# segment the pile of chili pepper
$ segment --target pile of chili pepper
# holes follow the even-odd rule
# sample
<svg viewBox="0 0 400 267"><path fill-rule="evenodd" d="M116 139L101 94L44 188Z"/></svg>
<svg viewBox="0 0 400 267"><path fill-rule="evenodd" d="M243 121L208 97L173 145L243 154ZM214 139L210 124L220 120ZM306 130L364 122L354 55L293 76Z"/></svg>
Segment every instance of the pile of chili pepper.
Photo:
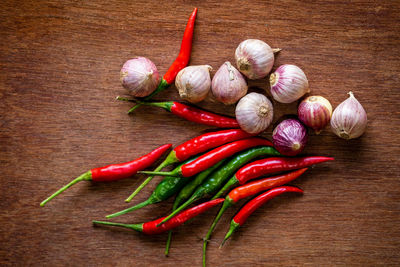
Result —
<svg viewBox="0 0 400 267"><path fill-rule="evenodd" d="M158 184L147 200L125 209L106 216L107 219L117 217L150 205L165 201L174 196L175 198L170 214L163 217L143 223L129 224L94 220L92 224L123 227L147 234L157 234L168 232L168 238L164 255L168 255L171 243L172 229L201 214L209 209L222 203L221 207L204 238L203 247L203 263L205 267L207 244L220 219L226 210L241 200L250 197L255 197L241 207L231 221L230 227L221 245L240 227L253 212L269 200L286 192L303 193L302 189L287 184L301 176L310 166L333 160L333 158L320 156L284 157L275 149L269 140L249 134L240 129L236 119L216 114L174 101L160 102L149 102L152 97L172 84L178 72L188 64L190 58L194 25L197 12L197 7L191 15L187 24L184 34L179 55L163 77L158 87L153 93L141 100L118 97L117 99L137 103L129 112L143 105L160 107L178 116L193 122L220 128L226 128L203 134L193 138L175 147L153 171L146 170L162 157L173 145L165 144L147 154L129 162L109 165L87 171L54 193L40 204L42 206L73 185L81 181L110 182L131 177L138 173L149 175L142 183L125 201L130 202L156 175L165 177ZM173 170L168 172L162 171L166 166L175 165ZM189 207L202 199L208 200Z"/></svg>
<svg viewBox="0 0 400 267"><path fill-rule="evenodd" d="M113 218L168 199L176 194L171 214L146 223L136 224L125 224L103 221L93 221L94 224L124 227L148 234L157 234L169 231L165 253L168 256L172 234L170 230L216 205L224 203L204 239L203 248L203 261L205 266L206 246L217 223L225 211L240 200L266 191L248 203L234 217L224 242L231 236L236 228L243 224L246 218L257 208L268 200L285 192L294 192L303 193L301 189L289 186L283 186L303 174L309 166L332 160L334 158L317 156L298 157L294 158L282 157L269 140L259 137L254 137L239 129L228 129L207 133L193 138L174 148L154 171L142 171L160 158L172 145L166 144L135 160L126 163L109 165L104 167L92 169L72 181L41 203L42 206L72 185L83 180L98 182L105 181L109 182L130 177L139 172L151 174L138 189L142 189L156 175L164 176L148 199L129 208L106 216L106 218ZM175 163L181 163L169 172L159 172L165 167ZM209 198L210 200L188 209L190 205L204 198ZM240 185L229 192L225 199L221 198L228 189ZM279 174L271 177L264 177L272 174ZM130 195L129 200L134 196Z"/></svg>

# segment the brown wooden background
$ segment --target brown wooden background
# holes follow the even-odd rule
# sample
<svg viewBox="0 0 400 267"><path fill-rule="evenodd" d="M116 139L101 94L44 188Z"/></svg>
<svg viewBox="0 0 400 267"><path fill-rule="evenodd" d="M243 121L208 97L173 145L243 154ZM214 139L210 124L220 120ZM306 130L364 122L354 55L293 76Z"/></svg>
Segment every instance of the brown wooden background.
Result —
<svg viewBox="0 0 400 267"><path fill-rule="evenodd" d="M313 94L326 96L334 107L347 98L346 93L351 90L367 110L369 121L367 132L362 138L348 142L339 139L327 130L318 136L312 134L305 153L334 156L337 161L317 166L294 183L306 191L303 197L291 195L279 197L258 210L221 251L218 246L236 209L228 211L218 226L208 249L208 266L308 265L313 266L340 265L400 265L400 214L399 139L400 2L393 1L185 1L33 1L17 1L3 0L0 4L0 232L0 263L13 265L82 266L201 266L202 240L217 209L212 210L175 231L169 259L163 256L166 235L146 236L119 229L92 227L91 221L130 206L123 201L145 176L107 184L80 183L41 209L38 204L56 189L88 169L135 158L162 144L170 142L176 145L205 131L206 127L187 122L155 108L143 108L131 116L125 115L131 104L114 101L115 96L125 93L119 82L119 70L125 60L137 55L149 57L163 74L176 56L187 19L195 6L199 7L191 64L211 64L216 71L225 60L234 61L234 48L243 40L255 37L283 50L277 58L275 66L286 63L298 64L307 74ZM142 222L166 214L171 206L171 200L115 219L124 222ZM295 113L297 104L285 105L275 103L275 121L283 114ZM226 114L233 114L233 108L206 101L200 106ZM131 204L145 200L161 177L157 177ZM159 95L157 99L179 99L174 87ZM269 88L265 79L249 83L264 89ZM272 126L264 135L270 137Z"/></svg>

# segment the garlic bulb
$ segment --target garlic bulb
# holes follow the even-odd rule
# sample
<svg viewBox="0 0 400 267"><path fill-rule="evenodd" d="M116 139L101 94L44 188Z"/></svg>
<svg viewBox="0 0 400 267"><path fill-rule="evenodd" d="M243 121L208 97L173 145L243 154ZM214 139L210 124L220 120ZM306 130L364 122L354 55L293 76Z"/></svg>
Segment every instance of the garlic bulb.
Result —
<svg viewBox="0 0 400 267"><path fill-rule="evenodd" d="M144 97L152 93L157 87L160 81L160 77L157 69L154 63L148 59L144 57L136 57L125 62L120 72L120 79L123 86L125 88L129 91L130 95L137 97Z"/></svg>
<svg viewBox="0 0 400 267"><path fill-rule="evenodd" d="M240 72L229 62L225 62L218 70L215 74L212 80L212 92L215 98L219 101L227 105L236 103L239 99L246 95L248 87L246 82L244 78Z"/></svg>
<svg viewBox="0 0 400 267"><path fill-rule="evenodd" d="M265 77L271 70L274 63L274 50L266 43L260 40L254 39L249 39L240 43L235 52L235 56L236 64L238 68L244 75L250 79L259 79Z"/></svg>
<svg viewBox="0 0 400 267"><path fill-rule="evenodd" d="M318 135L322 129L329 123L332 113L332 107L329 101L325 98L321 96L309 96L301 102L298 108L298 116L301 121L306 125L311 128L315 130Z"/></svg>
<svg viewBox="0 0 400 267"><path fill-rule="evenodd" d="M274 130L272 134L272 138L274 146L282 155L290 156L294 156L300 153L304 148L307 142L308 136L306 127L299 121L295 119L286 119L278 124Z"/></svg>
<svg viewBox="0 0 400 267"><path fill-rule="evenodd" d="M307 93L310 92L307 79L305 73L298 67L294 65L285 64L287 65L282 65L273 73L270 76L271 94L275 100L281 103L291 103L297 100Z"/></svg>
<svg viewBox="0 0 400 267"><path fill-rule="evenodd" d="M242 98L241 98L236 107L235 113L237 121L242 129L247 132L253 134L257 134L267 129L272 121L273 117L273 107L271 101L265 96L261 94L252 92L248 94Z"/></svg>
<svg viewBox="0 0 400 267"><path fill-rule="evenodd" d="M197 66L190 66L186 67L179 72L176 77L175 84L178 90L180 97L190 102L195 103L202 101L206 98L210 89L211 85L210 71L212 70L212 67L208 65L201 65Z"/></svg>
<svg viewBox="0 0 400 267"><path fill-rule="evenodd" d="M331 122L331 127L333 132L338 136L344 139L351 139L356 138L362 135L365 131L367 123L367 115L364 109L357 99L354 96L352 92L349 92L350 97L337 106L332 115Z"/></svg>

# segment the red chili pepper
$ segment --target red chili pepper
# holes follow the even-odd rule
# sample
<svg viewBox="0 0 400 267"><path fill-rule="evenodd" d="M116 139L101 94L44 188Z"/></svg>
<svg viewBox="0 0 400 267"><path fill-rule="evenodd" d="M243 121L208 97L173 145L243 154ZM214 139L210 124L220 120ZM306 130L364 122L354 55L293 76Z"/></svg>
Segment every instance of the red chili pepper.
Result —
<svg viewBox="0 0 400 267"><path fill-rule="evenodd" d="M137 171L142 170L150 166L165 152L172 147L172 144L166 144L141 157L129 162L118 164L114 164L92 169L78 177L57 191L41 203L40 206L43 206L49 201L73 185L81 181L86 181L103 182L114 181L130 177L137 173Z"/></svg>
<svg viewBox="0 0 400 267"><path fill-rule="evenodd" d="M192 13L188 21L183 37L179 54L176 59L163 77L163 78L168 84L172 84L177 76L178 72L187 66L189 62L191 53L194 27L195 20L197 13L197 8L195 8Z"/></svg>
<svg viewBox="0 0 400 267"><path fill-rule="evenodd" d="M230 129L214 132L206 133L189 140L173 149L166 158L154 171L159 171L165 167L174 163L181 162L191 157L196 155L227 143L242 139L251 137L252 135L249 134L240 129ZM150 176L125 200L128 202L135 196L152 180L154 176Z"/></svg>
<svg viewBox="0 0 400 267"><path fill-rule="evenodd" d="M197 8L195 8L190 16L186 26L182 40L180 51L177 57L163 77L160 83L157 88L153 93L143 99L146 101L152 99L155 95L169 87L174 81L178 72L187 66L189 62L191 54L192 43L194 27L196 17L197 13ZM142 104L138 104L130 109L128 113L132 112Z"/></svg>
<svg viewBox="0 0 400 267"><path fill-rule="evenodd" d="M143 102L139 101L118 96L117 100L127 101L132 102L136 102L144 105L160 107L176 115L189 121L196 122L196 123L211 126L215 126L221 128L239 128L239 125L235 118L224 116L200 109L196 107L180 103L175 101L159 102Z"/></svg>
<svg viewBox="0 0 400 267"><path fill-rule="evenodd" d="M166 223L161 226L157 227L157 225L166 217L163 217L153 221L139 224L125 224L109 222L99 221L93 221L94 224L101 224L105 225L118 226L131 229L137 231L142 232L149 235L154 234L159 234L165 232L183 224L185 222L189 220L206 211L212 207L219 204L225 200L221 198L219 199L211 200L186 210L180 213L175 217Z"/></svg>
<svg viewBox="0 0 400 267"><path fill-rule="evenodd" d="M309 168L303 168L298 170L280 175L272 177L268 177L245 184L234 189L227 195L226 200L232 204L236 203L240 200L247 197L254 195L260 192L268 189L286 184L292 181L297 178L305 172Z"/></svg>
<svg viewBox="0 0 400 267"><path fill-rule="evenodd" d="M170 172L161 172L143 171L139 172L152 175L171 176L176 176L189 177L207 169L220 161L233 155L242 150L257 146L272 146L271 142L265 139L259 138L251 138L237 141L222 146L208 152L198 158L198 159L184 165L179 168L174 169L174 171Z"/></svg>
<svg viewBox="0 0 400 267"><path fill-rule="evenodd" d="M299 188L291 186L284 186L280 187L274 188L258 196L250 201L242 207L239 211L233 218L231 222L230 228L225 237L220 247L222 247L226 241L233 233L238 227L242 226L250 215L257 209L265 203L271 199L283 193L288 192L303 193L303 191Z"/></svg>
<svg viewBox="0 0 400 267"><path fill-rule="evenodd" d="M302 169L298 170L288 173L272 177L268 177L260 180L257 180L234 189L227 195L223 204L220 210L214 220L204 240L203 247L203 266L205 266L206 258L206 251L207 243L220 218L227 209L235 204L240 200L259 193L263 191L268 189L286 184L293 180L297 178L307 170L307 167Z"/></svg>
<svg viewBox="0 0 400 267"><path fill-rule="evenodd" d="M287 158L275 157L267 158L255 161L244 166L236 172L236 173L213 198L217 198L223 195L228 190L232 187L238 184L244 185L248 181L265 175L278 172L285 171L293 170L310 166L316 164L328 161L335 160L331 157L315 156L308 156L310 157Z"/></svg>

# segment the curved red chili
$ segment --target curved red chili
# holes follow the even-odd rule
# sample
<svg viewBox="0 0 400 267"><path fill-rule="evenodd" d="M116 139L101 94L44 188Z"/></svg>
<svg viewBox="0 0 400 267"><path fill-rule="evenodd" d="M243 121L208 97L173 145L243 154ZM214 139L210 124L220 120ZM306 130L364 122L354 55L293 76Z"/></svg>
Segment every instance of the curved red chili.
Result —
<svg viewBox="0 0 400 267"><path fill-rule="evenodd" d="M302 169L298 170L288 173L272 177L268 177L263 179L254 181L238 187L234 189L227 195L223 204L220 210L214 220L204 240L203 245L203 266L207 265L206 264L206 251L207 243L220 218L227 209L235 204L240 200L256 194L271 188L283 185L297 178L305 172L307 168Z"/></svg>
<svg viewBox="0 0 400 267"><path fill-rule="evenodd" d="M185 222L191 219L213 207L223 202L225 200L222 198L219 199L211 200L186 210L180 213L175 217L164 224L158 227L156 226L166 217L163 217L153 221L139 224L125 224L109 222L97 221L93 221L94 224L101 224L106 225L117 226L131 229L137 231L142 232L149 235L154 234L159 234L165 232L183 224Z"/></svg>
<svg viewBox="0 0 400 267"><path fill-rule="evenodd" d="M147 154L132 161L119 164L113 164L98 168L92 169L78 177L57 191L45 200L39 204L43 206L49 201L73 185L81 181L90 181L99 182L114 181L130 177L137 173L137 171L142 170L150 166L163 154L172 147L172 144L167 144L158 148Z"/></svg>
<svg viewBox="0 0 400 267"><path fill-rule="evenodd" d="M292 181L297 178L305 172L309 168L302 168L302 169L272 177L268 177L245 184L234 189L227 195L226 200L232 204L236 203L240 200L256 194L260 192L268 189L286 184Z"/></svg>
<svg viewBox="0 0 400 267"><path fill-rule="evenodd" d="M221 247L237 228L244 224L248 217L256 210L265 203L271 199L283 193L288 192L303 193L303 190L299 188L291 186L280 186L282 187L277 187L263 193L250 201L242 207L236 215L232 219L230 228L225 237L221 245Z"/></svg>
<svg viewBox="0 0 400 267"><path fill-rule="evenodd" d="M222 145L231 142L242 139L251 137L252 135L249 134L240 129L230 129L214 132L206 133L189 140L178 146L172 150L166 158L154 171L160 171L165 167L174 163L185 161L191 157L211 149ZM125 200L128 202L135 196L152 180L154 176L150 176Z"/></svg>
<svg viewBox="0 0 400 267"><path fill-rule="evenodd" d="M143 99L146 101L152 99L155 95L169 87L174 81L176 77L177 73L185 67L186 67L189 62L191 54L192 43L194 28L195 21L197 13L197 8L195 8L190 16L185 29L182 40L180 51L177 57L163 77L160 83L154 92L148 96ZM140 106L143 105L139 103L128 111L128 114L132 112Z"/></svg>
<svg viewBox="0 0 400 267"><path fill-rule="evenodd" d="M331 157L315 156L308 156L310 157L287 158L279 157L275 157L267 158L255 161L244 166L236 172L236 173L224 186L214 197L216 198L223 195L228 190L232 187L237 184L244 184L248 181L265 175L278 172L291 170L298 169L310 166L316 164L328 161L335 160Z"/></svg>
<svg viewBox="0 0 400 267"><path fill-rule="evenodd" d="M175 169L171 172L162 172L142 171L139 172L152 175L171 176L176 176L189 177L194 175L206 169L224 159L233 155L242 150L253 147L258 146L272 146L271 142L265 139L261 138L251 138L237 141L222 146L208 152L201 156L197 159L180 167Z"/></svg>
<svg viewBox="0 0 400 267"><path fill-rule="evenodd" d="M195 8L190 16L186 27L184 32L182 41L180 51L177 57L166 73L163 78L168 84L172 84L177 76L178 72L187 66L189 62L191 54L193 34L194 30L194 26L198 8Z"/></svg>

